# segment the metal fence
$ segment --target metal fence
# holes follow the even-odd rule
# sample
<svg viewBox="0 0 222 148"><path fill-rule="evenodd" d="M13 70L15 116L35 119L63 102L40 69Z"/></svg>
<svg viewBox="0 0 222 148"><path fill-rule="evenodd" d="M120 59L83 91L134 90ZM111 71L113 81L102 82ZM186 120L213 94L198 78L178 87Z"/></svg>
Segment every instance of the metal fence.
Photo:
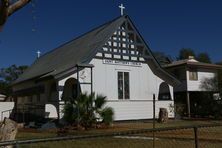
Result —
<svg viewBox="0 0 222 148"><path fill-rule="evenodd" d="M150 129L133 130L120 132L104 134L89 135L79 136L70 136L47 138L26 140L1 142L0 147L9 146L13 146L21 148L25 147L48 148L61 148L59 147L66 148L73 148L77 147L78 148L135 148L133 147L140 148L146 147L161 148L218 148L222 147L222 124L215 124L211 125L187 126Z"/></svg>

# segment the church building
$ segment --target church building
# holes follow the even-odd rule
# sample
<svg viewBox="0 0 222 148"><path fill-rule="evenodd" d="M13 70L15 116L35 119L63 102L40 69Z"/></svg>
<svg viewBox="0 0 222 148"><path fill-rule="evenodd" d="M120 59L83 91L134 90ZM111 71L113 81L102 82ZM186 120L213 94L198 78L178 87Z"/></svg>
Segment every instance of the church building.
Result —
<svg viewBox="0 0 222 148"><path fill-rule="evenodd" d="M170 118L174 118L174 113L173 109L174 103L173 87L179 84L179 81L172 76L162 68L153 55L150 49L136 28L129 16L123 15L98 27L64 44L40 57L14 82L13 87L14 95L16 99L15 106L15 112L18 114L25 111L28 114L36 115L44 117L62 118L62 110L65 103L65 99L69 98L76 99L79 94L85 92L105 95L107 98L107 106L114 108L114 118L116 121L129 120L151 119L153 116L153 96L155 96L156 102L156 116L158 116L159 108L167 108Z"/></svg>

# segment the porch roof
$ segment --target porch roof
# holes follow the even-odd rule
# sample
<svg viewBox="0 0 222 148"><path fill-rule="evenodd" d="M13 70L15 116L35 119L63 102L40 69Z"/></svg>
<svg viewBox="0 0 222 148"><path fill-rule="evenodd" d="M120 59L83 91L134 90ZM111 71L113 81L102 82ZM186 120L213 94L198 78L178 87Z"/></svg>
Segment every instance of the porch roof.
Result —
<svg viewBox="0 0 222 148"><path fill-rule="evenodd" d="M213 64L200 62L198 61L192 61L188 59L184 59L186 60L181 60L173 62L170 64L168 64L161 67L168 68L183 66L183 65L186 66L192 66L210 69L222 69L222 65Z"/></svg>

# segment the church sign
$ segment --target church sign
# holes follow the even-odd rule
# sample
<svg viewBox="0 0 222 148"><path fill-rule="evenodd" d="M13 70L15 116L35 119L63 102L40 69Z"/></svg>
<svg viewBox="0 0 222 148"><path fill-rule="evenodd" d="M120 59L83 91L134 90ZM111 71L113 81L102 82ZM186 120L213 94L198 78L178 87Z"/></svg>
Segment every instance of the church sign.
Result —
<svg viewBox="0 0 222 148"><path fill-rule="evenodd" d="M114 60L107 59L103 59L103 64L117 65L132 66L140 67L141 65L141 63L137 62L128 61Z"/></svg>

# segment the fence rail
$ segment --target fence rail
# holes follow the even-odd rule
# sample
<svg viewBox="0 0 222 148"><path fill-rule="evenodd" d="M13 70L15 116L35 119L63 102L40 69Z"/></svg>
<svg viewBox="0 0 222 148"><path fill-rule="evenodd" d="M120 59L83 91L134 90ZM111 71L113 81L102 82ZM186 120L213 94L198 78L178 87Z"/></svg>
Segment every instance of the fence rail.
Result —
<svg viewBox="0 0 222 148"><path fill-rule="evenodd" d="M222 146L222 124L213 124L211 125L186 126L170 127L164 128L148 129L132 130L120 132L111 133L103 134L90 135L78 136L53 137L51 138L33 139L23 140L19 140L0 142L0 147L5 146L12 146L19 147L23 145L27 145L32 146L30 145L36 144L43 143L41 144L48 143L57 142L72 141L72 142L81 140L81 142L84 142L84 140L88 140L92 139L97 140L96 144L100 144L105 141L112 138L120 139L118 140L124 139L122 144L128 144L125 139L131 139L131 141L136 139L149 141L148 142L150 143L143 143L145 148L146 144L154 147L159 147L158 145L162 140L165 144L166 140L170 144L169 147L171 147L172 143L172 142L168 140L173 140L175 144L172 145L176 145L176 142L181 141L185 142L188 141L190 146L191 145L196 148L200 148L200 140L202 141L204 140L209 142L212 143L216 141L219 142L219 145ZM206 132L204 129L208 129L207 130L208 133L210 128L219 128L219 131L218 129L214 129L214 132L220 132L218 138L212 138L210 134L209 133L210 139L205 138L206 134L204 138L203 136ZM200 132L204 132L204 134L200 134ZM181 137L180 134L178 136L178 132L179 133L181 133ZM132 147L133 147L131 143L130 145ZM156 144L152 143L155 142ZM152 140L155 139L155 141ZM137 147L137 145L134 146Z"/></svg>

